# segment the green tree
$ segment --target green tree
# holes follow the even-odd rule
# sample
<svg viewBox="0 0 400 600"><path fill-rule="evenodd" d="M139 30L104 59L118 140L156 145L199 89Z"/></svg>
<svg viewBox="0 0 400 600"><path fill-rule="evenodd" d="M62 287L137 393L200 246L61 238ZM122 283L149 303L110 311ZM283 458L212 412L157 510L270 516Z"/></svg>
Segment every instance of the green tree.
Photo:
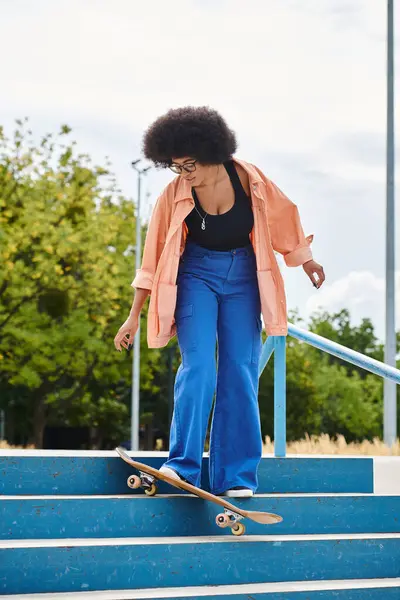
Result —
<svg viewBox="0 0 400 600"><path fill-rule="evenodd" d="M304 437L305 433L312 434L327 433L332 436L341 434L350 440L382 436L383 382L381 378L356 367L288 336L286 356L287 383L287 440L295 440ZM336 314L321 313L311 317L311 327L301 323L296 314L291 314L291 320L331 340L378 359L382 359L382 349L375 335L372 323L366 319L358 326L351 325L349 311L343 310ZM261 376L259 397L263 434L273 437L273 358Z"/></svg>
<svg viewBox="0 0 400 600"><path fill-rule="evenodd" d="M303 437L305 431L311 434L320 432L321 422L321 399L316 392L314 372L315 362L309 346L298 341L288 336L286 352L286 381L287 395L286 399L287 409L287 439L294 440ZM259 402L263 435L268 435L273 439L274 421L274 360L272 356L260 378Z"/></svg>
<svg viewBox="0 0 400 600"><path fill-rule="evenodd" d="M360 440L364 438L372 438L382 435L382 382L379 377L369 374L362 378L355 369L349 374L345 367L338 364L330 364L325 357L314 371L314 381L321 412L321 421L320 432L327 433L332 437L342 433L348 441Z"/></svg>
<svg viewBox="0 0 400 600"><path fill-rule="evenodd" d="M381 361L383 360L383 347L375 335L373 324L369 318L363 318L359 326L351 325L351 317L348 309L343 309L331 315L325 311L314 314L310 320L310 330L330 340L338 343L346 347ZM367 372L363 369L354 366L347 362L332 356L330 356L330 362L340 364L346 368L349 373L355 369L357 369L361 377L366 376Z"/></svg>
<svg viewBox="0 0 400 600"><path fill-rule="evenodd" d="M3 267L0 274L0 402L11 422L18 419L23 437L41 448L46 423L99 424L104 436L129 434L128 406L131 366L131 357L125 353L120 354L113 348L113 337L128 313L132 298L132 290L129 285L133 275L134 222L132 202L122 197L108 168L92 166L89 157L77 153L68 127L64 125L57 136L46 135L37 146L25 122L19 120L12 140L0 132L0 254ZM156 358L154 353L148 361L147 345L143 344L141 379L145 389L151 389Z"/></svg>
<svg viewBox="0 0 400 600"><path fill-rule="evenodd" d="M130 308L133 292L129 285L133 277L135 230L133 202L120 194L109 164L104 167L93 166L88 156L78 153L67 126L63 126L58 135L46 135L38 144L34 142L26 121L18 121L12 139L8 139L0 128L0 341L0 408L5 409L8 434L41 447L45 425L88 426L94 430L93 444L101 449L129 437L132 352L117 353L112 340ZM344 434L350 440L382 434L382 380L288 336L287 343L287 439L299 439L306 433ZM171 404L168 399L180 358L176 338L163 350L148 349L146 331L147 305L141 316L141 423L168 432ZM383 359L383 345L377 340L371 320L365 319L357 326L352 326L349 311L343 310L331 315L325 312L314 315L307 327L321 335L379 360ZM273 363L272 358L261 377L259 397L263 434L273 436Z"/></svg>

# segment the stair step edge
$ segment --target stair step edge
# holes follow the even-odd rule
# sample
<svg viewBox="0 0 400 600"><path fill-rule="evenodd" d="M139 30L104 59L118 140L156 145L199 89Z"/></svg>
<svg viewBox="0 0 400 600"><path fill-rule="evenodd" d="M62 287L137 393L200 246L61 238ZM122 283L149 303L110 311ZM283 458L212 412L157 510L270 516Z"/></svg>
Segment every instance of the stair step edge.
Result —
<svg viewBox="0 0 400 600"><path fill-rule="evenodd" d="M32 600L141 600L153 598L183 598L193 596L207 596L251 594L262 593L266 594L279 593L331 591L363 589L378 589L400 588L400 577L391 579L366 579L311 581L266 583L256 584L241 584L218 586L205 586L178 588L156 588L137 590L114 590L106 591L50 593L9 595L2 596L3 600L27 599Z"/></svg>
<svg viewBox="0 0 400 600"><path fill-rule="evenodd" d="M256 535L236 537L230 536L204 536L144 537L88 538L66 538L32 539L0 540L0 549L51 547L109 546L146 545L161 545L165 544L172 545L182 544L233 543L249 543L264 542L277 543L311 541L367 540L376 539L395 539L400 540L400 533L345 533L343 534L306 534Z"/></svg>

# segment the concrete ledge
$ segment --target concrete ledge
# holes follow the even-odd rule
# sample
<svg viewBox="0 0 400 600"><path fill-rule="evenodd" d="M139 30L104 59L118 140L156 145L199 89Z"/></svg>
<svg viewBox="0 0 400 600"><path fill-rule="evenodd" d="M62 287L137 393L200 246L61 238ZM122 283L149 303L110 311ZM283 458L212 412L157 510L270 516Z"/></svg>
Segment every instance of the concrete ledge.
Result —
<svg viewBox="0 0 400 600"><path fill-rule="evenodd" d="M400 578L400 534L355 534L351 535L279 536L210 537L89 539L0 541L0 594L94 591L188 586L213 585L226 585L336 579L365 579L373 575L377 578Z"/></svg>
<svg viewBox="0 0 400 600"><path fill-rule="evenodd" d="M374 458L374 490L378 493L391 493L400 495L400 456L379 456Z"/></svg>
<svg viewBox="0 0 400 600"><path fill-rule="evenodd" d="M0 494L14 495L95 494L128 494L132 492L126 485L126 480L133 470L118 457L115 452L88 452L16 451L10 450L0 453ZM259 469L259 484L258 493L373 493L373 467L374 463L372 458L341 458L333 457L317 458L310 456L306 458L301 457L280 459L264 457L261 461ZM160 467L165 460L165 453L133 453L136 458L156 468ZM209 490L208 471L208 456L203 458L203 474L202 487ZM159 488L160 493L167 493L171 491L170 486L161 482Z"/></svg>
<svg viewBox="0 0 400 600"><path fill-rule="evenodd" d="M188 600L194 600L201 598L228 600L247 600L254 597L258 599L278 600L283 598L289 600L305 600L309 599L322 600L334 598L340 600L396 600L400 597L400 579L376 579L334 580L322 581L246 584L242 584L231 586L205 586L197 587L131 590L66 593L59 593L19 595L20 600L142 600L151 599L155 600L184 598ZM3 596L3 600L15 600L16 596Z"/></svg>
<svg viewBox="0 0 400 600"><path fill-rule="evenodd" d="M6 540L44 538L125 537L194 536L211 535L226 536L228 532L215 526L215 517L220 510L218 506L189 495L159 495L149 499L141 494L136 496L24 496L0 497L0 539ZM359 533L400 532L400 496L358 495L314 495L261 495L248 499L236 499L235 504L249 509L273 512L283 516L282 523L266 526L245 519L246 531L251 535L274 534Z"/></svg>

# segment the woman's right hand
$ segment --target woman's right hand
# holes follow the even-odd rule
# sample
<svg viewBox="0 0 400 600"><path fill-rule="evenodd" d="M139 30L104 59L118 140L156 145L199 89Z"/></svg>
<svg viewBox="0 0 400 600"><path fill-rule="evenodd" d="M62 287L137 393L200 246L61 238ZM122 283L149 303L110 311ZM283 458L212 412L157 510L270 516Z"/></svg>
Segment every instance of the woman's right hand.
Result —
<svg viewBox="0 0 400 600"><path fill-rule="evenodd" d="M132 345L139 326L139 322L138 317L130 316L123 324L120 328L114 339L114 344L116 349L121 352L122 350L121 346L127 349Z"/></svg>

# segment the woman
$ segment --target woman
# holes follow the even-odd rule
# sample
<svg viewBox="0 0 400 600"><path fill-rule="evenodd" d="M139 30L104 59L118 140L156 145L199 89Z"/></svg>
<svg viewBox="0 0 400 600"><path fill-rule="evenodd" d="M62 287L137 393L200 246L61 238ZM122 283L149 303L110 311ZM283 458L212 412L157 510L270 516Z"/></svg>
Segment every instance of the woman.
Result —
<svg viewBox="0 0 400 600"><path fill-rule="evenodd" d="M147 297L151 293L148 315L148 346L154 348L163 347L177 333L182 360L176 376L173 420L171 425L169 458L160 470L199 486L202 458L209 417L215 393L215 405L211 430L209 471L212 493L235 497L252 496L257 487L257 469L263 451L258 402L258 367L261 349L261 312L268 335L287 335L287 323L284 287L274 251L280 252L289 266L301 265L315 287L319 288L324 280L323 268L313 260L310 248L312 236L305 238L296 206L256 167L233 157L237 147L235 135L217 112L205 107L187 107L170 111L152 124L144 136L144 155L158 166L170 168L177 176L166 188L157 201L148 228L141 267L132 284L136 292L130 315L115 337L115 346L119 351L130 346L137 331L140 312Z"/></svg>

